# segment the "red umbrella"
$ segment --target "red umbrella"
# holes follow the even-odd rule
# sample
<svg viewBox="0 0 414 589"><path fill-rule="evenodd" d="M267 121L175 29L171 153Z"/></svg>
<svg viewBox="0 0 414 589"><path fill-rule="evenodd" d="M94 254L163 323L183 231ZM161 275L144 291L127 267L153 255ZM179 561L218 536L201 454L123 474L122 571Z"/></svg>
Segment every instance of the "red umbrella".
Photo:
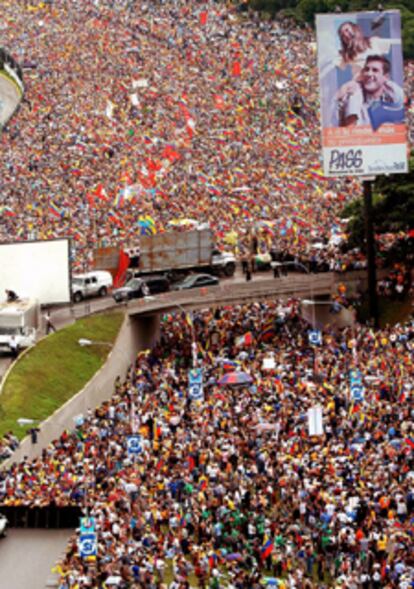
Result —
<svg viewBox="0 0 414 589"><path fill-rule="evenodd" d="M235 371L237 372L230 372L224 375L218 382L218 384L223 385L236 385L251 384L253 381L252 377L247 373L243 372Z"/></svg>

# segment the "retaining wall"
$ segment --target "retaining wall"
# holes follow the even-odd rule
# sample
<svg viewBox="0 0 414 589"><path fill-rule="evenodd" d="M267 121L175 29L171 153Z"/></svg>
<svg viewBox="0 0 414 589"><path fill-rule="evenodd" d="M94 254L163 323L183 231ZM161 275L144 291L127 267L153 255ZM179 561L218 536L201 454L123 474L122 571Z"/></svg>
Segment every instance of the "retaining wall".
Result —
<svg viewBox="0 0 414 589"><path fill-rule="evenodd" d="M130 317L126 314L117 338L107 358L106 362L82 390L69 400L51 416L39 425L38 442L33 444L29 435L23 439L20 445L11 458L1 464L0 468L6 468L13 462L20 461L26 456L30 459L41 455L42 449L46 448L52 440L56 439L65 428L73 430L76 415L85 414L88 408L94 408L110 398L114 389L114 382L117 376L124 376L129 366L135 359L138 351L147 347L154 339L156 333L157 321L148 322L148 317L144 324L137 318Z"/></svg>

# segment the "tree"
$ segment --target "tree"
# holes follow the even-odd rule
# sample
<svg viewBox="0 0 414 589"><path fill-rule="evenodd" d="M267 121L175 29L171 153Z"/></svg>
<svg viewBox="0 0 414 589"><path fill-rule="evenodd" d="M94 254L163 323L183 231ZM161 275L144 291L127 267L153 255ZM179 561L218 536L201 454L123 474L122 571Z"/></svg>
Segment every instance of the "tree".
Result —
<svg viewBox="0 0 414 589"><path fill-rule="evenodd" d="M401 231L408 232L408 230L414 228L414 156L410 158L409 167L410 172L406 175L396 174L388 176L381 176L376 180L374 189L379 198L375 207L375 222L383 232L392 232Z"/></svg>
<svg viewBox="0 0 414 589"><path fill-rule="evenodd" d="M289 16L295 19L298 23L305 22L309 23L313 25L316 13L321 13L334 12L338 6L342 12L351 12L378 9L378 0L250 0L248 6L254 10L266 12L275 16ZM400 9L402 18L403 50L405 59L414 58L414 0L404 0L400 2L385 1L382 2L384 9Z"/></svg>
<svg viewBox="0 0 414 589"><path fill-rule="evenodd" d="M414 227L414 155L409 162L409 173L405 175L401 174L396 174L388 176L379 176L373 185L373 213L375 233L402 233L406 236ZM364 251L365 240L363 199L361 198L348 205L344 210L342 216L349 219L348 228L349 238L347 248L360 247ZM406 249L412 245L407 239L399 247L399 256L402 258L409 253Z"/></svg>

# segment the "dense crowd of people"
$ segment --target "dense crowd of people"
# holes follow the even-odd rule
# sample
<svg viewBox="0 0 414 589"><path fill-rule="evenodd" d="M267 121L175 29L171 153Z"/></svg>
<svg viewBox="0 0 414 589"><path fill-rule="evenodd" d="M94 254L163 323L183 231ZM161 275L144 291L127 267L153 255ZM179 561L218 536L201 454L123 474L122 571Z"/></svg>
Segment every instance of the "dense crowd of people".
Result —
<svg viewBox="0 0 414 589"><path fill-rule="evenodd" d="M211 225L218 245L231 244L241 255L250 245L252 231L258 233L262 250L272 243L289 254L316 257L321 263L338 261L338 246L347 226L338 216L344 205L362 192L358 179L330 180L323 177L320 162L320 134L315 36L310 29L285 28L278 22L261 22L238 14L236 7L219 2L115 2L108 0L33 2L6 0L2 3L2 44L22 66L27 93L19 111L2 134L0 193L0 240L71 236L74 244L74 268L91 269L94 247L108 245L135 247L139 238L139 217L151 217L158 231L167 230L176 223L191 219ZM412 83L412 68L407 67L407 89ZM354 254L343 262L351 268Z"/></svg>
<svg viewBox="0 0 414 589"><path fill-rule="evenodd" d="M0 440L0 463L5 460L6 460L12 456L14 451L19 447L19 441L12 431L8 431Z"/></svg>
<svg viewBox="0 0 414 589"><path fill-rule="evenodd" d="M404 300L404 298L412 286L411 272L409 264L395 263L386 276L379 281L377 285L377 290L380 295L391 299Z"/></svg>
<svg viewBox="0 0 414 589"><path fill-rule="evenodd" d="M308 327L300 317L298 300L203 311L192 316L164 315L161 339L153 351L140 352L124 383L118 379L112 400L89 412L73 432L66 431L35 460L16 463L0 476L0 503L4 505L85 505L96 520L99 553L94 564L80 558L75 535L63 561L59 563L60 589L113 587L142 588L228 587L253 589L265 581L289 588L335 587L350 588L410 588L414 580L413 543L414 478L413 459L414 440L412 391L414 323L375 332L368 327L348 328L335 334L327 330L319 347L309 344ZM188 370L195 365L203 370L204 398L190 400ZM320 405L323 413L323 435L311 436L308 429L308 409ZM351 398L349 371L360 370L365 390L363 400ZM133 456L127 450L127 437L134 433L142 436L141 453ZM237 373L236 386L221 384L228 371Z"/></svg>
<svg viewBox="0 0 414 589"><path fill-rule="evenodd" d="M124 383L118 380L111 400L89 411L73 432L66 431L35 460L25 460L0 473L0 505L83 506L96 521L99 551L95 561L82 560L75 534L57 569L60 589L108 588L184 589L189 587L255 589L265 584L293 589L336 587L344 589L408 589L414 586L413 533L414 489L413 322L376 332L369 327L324 332L321 345L312 345L296 299L199 312L193 316L166 315L160 341L152 351L139 354ZM274 249L279 260L300 260L312 271L341 271L366 265L360 250L341 253L347 223L339 217L343 206L362 193L358 179L326 179L321 171L315 38L312 31L242 17L231 4L177 0L149 2L102 0L50 0L46 2L2 0L2 44L22 66L27 93L19 111L0 136L0 241L72 237L74 270L91 268L95 246L136 247L140 232L139 219L152 219L157 232L203 222L211 227L218 245L235 247L241 258L249 254L254 237L258 256ZM189 368L203 368L203 399L189 399ZM308 428L308 408L322 407L323 434L311 437ZM365 391L362 400L351 397L349 373L360 370ZM137 456L129 454L126 441L132 433L142 436L142 450ZM8 457L18 441L9 433L0 443L0 456ZM224 385L220 382L230 371L248 383ZM407 63L407 90L413 89L414 69ZM401 268L395 276L397 293Z"/></svg>

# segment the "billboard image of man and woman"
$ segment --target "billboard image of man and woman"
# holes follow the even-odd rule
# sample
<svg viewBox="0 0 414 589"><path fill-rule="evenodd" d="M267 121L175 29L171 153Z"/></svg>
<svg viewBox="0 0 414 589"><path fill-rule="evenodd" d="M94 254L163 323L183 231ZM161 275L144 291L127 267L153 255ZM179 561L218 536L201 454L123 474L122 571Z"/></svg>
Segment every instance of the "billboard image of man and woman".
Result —
<svg viewBox="0 0 414 589"><path fill-rule="evenodd" d="M370 12L320 15L316 16L320 89L323 157L325 174L329 176L350 175L374 175L388 173L407 172L407 138L404 107L403 67L400 14L396 9L383 12Z"/></svg>

